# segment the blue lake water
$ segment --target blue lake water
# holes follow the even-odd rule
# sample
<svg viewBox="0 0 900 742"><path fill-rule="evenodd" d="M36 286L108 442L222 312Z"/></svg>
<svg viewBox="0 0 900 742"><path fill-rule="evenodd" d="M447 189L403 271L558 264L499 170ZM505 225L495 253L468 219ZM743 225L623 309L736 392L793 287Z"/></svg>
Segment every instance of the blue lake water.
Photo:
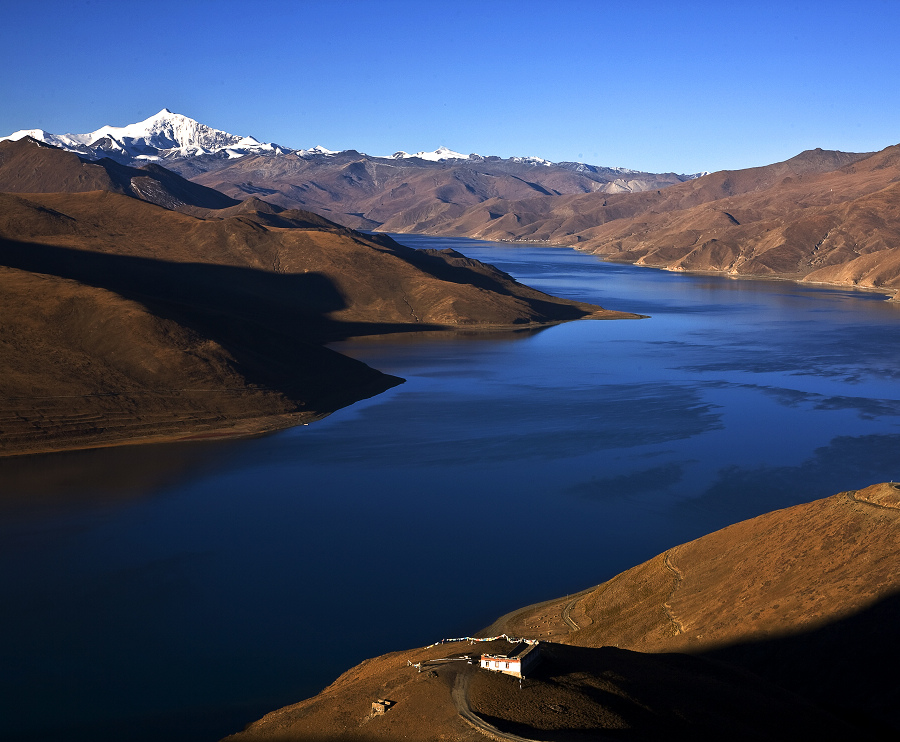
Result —
<svg viewBox="0 0 900 742"><path fill-rule="evenodd" d="M364 657L476 631L510 609L589 587L678 543L766 511L900 476L900 306L876 294L805 287L785 283L684 275L606 263L568 249L508 246L474 241L400 236L413 247L455 247L548 292L648 315L646 320L573 322L530 333L383 339L341 343L335 347L407 382L312 425L245 441L122 448L0 461L0 668L0 717L14 740L215 740L279 706L310 696Z"/></svg>

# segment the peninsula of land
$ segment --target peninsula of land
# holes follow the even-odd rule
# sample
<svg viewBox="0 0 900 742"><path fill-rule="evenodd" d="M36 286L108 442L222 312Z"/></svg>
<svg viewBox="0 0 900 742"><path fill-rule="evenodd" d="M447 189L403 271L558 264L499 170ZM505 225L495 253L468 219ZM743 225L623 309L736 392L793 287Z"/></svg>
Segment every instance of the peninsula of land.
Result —
<svg viewBox="0 0 900 742"><path fill-rule="evenodd" d="M256 433L307 422L402 382L325 347L330 342L362 335L443 330L518 331L581 318L609 319L637 316L559 298L522 286L506 273L450 250L413 250L384 235L365 235L308 212L281 208L253 197L241 203L152 164L137 169L106 159L93 161L28 138L0 143L0 444L0 456L141 442Z"/></svg>

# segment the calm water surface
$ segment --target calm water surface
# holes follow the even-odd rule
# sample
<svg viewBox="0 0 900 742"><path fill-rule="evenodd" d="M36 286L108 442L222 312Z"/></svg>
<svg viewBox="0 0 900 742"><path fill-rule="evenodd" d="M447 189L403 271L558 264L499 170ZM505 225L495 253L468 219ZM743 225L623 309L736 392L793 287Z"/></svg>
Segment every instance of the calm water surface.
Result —
<svg viewBox="0 0 900 742"><path fill-rule="evenodd" d="M337 348L408 382L310 426L240 442L140 447L0 461L1 717L13 740L215 740L283 704L314 694L344 670L368 656L473 632L509 609L586 588L679 543L747 517L900 475L900 307L872 294L799 287L783 283L689 276L605 263L571 250L404 236L400 240L417 247L451 246L549 292L649 315L641 321L573 322L534 333L347 342Z"/></svg>

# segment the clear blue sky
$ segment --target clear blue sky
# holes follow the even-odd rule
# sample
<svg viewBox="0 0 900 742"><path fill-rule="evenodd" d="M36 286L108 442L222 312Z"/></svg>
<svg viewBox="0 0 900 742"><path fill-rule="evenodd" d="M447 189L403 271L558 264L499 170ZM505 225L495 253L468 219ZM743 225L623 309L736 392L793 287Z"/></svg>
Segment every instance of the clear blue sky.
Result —
<svg viewBox="0 0 900 742"><path fill-rule="evenodd" d="M655 171L691 172L756 166L784 159L810 147L867 152L900 142L900 0L846 0L842 2L656 2L596 0L405 2L349 0L274 2L44 0L35 3L0 1L0 136L25 128L79 133L136 122L166 107L220 129L294 147L354 148L373 154L436 149L440 144L467 153L538 156Z"/></svg>

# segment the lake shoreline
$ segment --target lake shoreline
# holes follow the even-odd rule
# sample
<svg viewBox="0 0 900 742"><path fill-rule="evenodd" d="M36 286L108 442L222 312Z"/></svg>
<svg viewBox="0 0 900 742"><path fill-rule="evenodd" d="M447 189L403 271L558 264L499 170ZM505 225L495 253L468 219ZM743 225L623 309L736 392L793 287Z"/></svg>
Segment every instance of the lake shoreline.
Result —
<svg viewBox="0 0 900 742"><path fill-rule="evenodd" d="M548 240L506 239L494 239L488 240L483 238L420 232L381 232L373 229L374 234L386 234L396 239L401 239L406 236L454 240L471 240L475 242L490 242L505 246L542 247L571 249L607 263L659 270L679 274L705 276L717 276L736 280L783 281L803 286L810 286L828 289L851 290L885 294L886 301L900 302L900 289L883 286L861 285L857 283L817 281L805 280L802 274L782 274L764 275L716 270L705 270L677 268L671 268L661 264L644 263L618 259L613 255L593 252L580 246L577 242L572 244Z"/></svg>
<svg viewBox="0 0 900 742"><path fill-rule="evenodd" d="M257 437L297 426L315 423L333 413L334 409L305 411L300 410L255 416L251 415L223 416L214 422L206 420L202 426L187 418L173 430L170 423L165 431L152 431L110 439L97 438L83 441L62 439L50 442L28 442L18 445L5 442L6 448L0 449L0 458L36 455L101 448L168 443L178 443L216 439L224 440ZM556 320L508 325L453 325L421 331L411 329L405 332L372 333L358 337L350 336L337 342L371 339L376 340L400 336L409 337L425 334L448 337L470 333L487 336L509 333L538 331L568 322L587 320L600 321L647 319L648 315L604 309L599 310L574 320ZM404 381L401 379L393 383L370 383L356 393L337 390L331 396L337 398L353 397L348 404L375 396ZM141 418L136 415L130 422L140 424ZM128 425L129 421L119 419L119 423ZM46 436L54 436L51 429Z"/></svg>
<svg viewBox="0 0 900 742"><path fill-rule="evenodd" d="M560 247L569 247L608 263L632 266L638 268L648 268L678 274L704 276L713 276L737 280L786 282L801 286L817 287L829 290L849 290L867 293L876 293L884 295L886 301L893 302L900 301L900 289L881 286L871 286L848 283L814 281L806 280L801 276L779 275L759 275L710 270L691 270L680 268L670 268L662 265L642 264L595 254L582 250L575 246L560 245Z"/></svg>

